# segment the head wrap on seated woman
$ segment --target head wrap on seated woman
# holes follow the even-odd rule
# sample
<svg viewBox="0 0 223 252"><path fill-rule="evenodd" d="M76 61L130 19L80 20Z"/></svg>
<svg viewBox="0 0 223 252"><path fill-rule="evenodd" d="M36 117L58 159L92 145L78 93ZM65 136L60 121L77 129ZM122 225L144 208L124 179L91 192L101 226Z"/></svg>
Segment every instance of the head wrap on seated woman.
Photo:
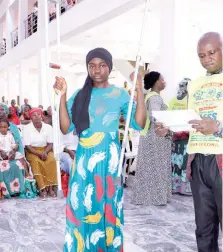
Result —
<svg viewBox="0 0 223 252"><path fill-rule="evenodd" d="M152 71L150 72L149 73L145 75L144 80L144 87L147 91L148 90L154 87L155 84L159 79L161 75L159 72Z"/></svg>
<svg viewBox="0 0 223 252"><path fill-rule="evenodd" d="M9 109L7 105L2 103L1 102L0 107L4 108L5 112L6 112L6 116L10 115L9 114Z"/></svg>
<svg viewBox="0 0 223 252"><path fill-rule="evenodd" d="M41 114L41 115L43 119L43 113L42 109L38 108L33 108L29 110L29 114L31 118L32 114L36 112Z"/></svg>
<svg viewBox="0 0 223 252"><path fill-rule="evenodd" d="M14 123L16 125L20 125L20 120L17 114L17 112L16 108L11 106L10 108L9 106L9 112L10 112L8 116L8 120L12 123Z"/></svg>
<svg viewBox="0 0 223 252"><path fill-rule="evenodd" d="M74 100L72 108L72 121L74 124L78 135L84 130L89 128L90 126L89 111L88 112L91 95L93 84L93 82L88 73L87 79L86 77L85 83L82 89L79 91ZM99 58L104 60L107 64L109 68L110 73L111 72L113 67L112 56L106 49L102 48L96 48L88 53L86 57L86 62L87 68L90 61L95 58Z"/></svg>

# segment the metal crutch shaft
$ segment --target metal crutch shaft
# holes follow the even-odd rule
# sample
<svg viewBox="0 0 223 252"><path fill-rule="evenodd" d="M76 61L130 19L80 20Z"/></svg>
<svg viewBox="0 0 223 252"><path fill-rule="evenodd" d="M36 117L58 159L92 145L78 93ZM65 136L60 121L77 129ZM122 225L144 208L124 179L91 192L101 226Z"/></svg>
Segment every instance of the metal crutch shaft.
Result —
<svg viewBox="0 0 223 252"><path fill-rule="evenodd" d="M135 71L133 83L131 91L131 96L128 108L127 118L126 119L125 130L123 139L122 146L119 163L118 172L118 177L120 177L122 173L122 168L125 150L126 143L128 135L129 127L131 116L133 104L135 88L136 87L137 77L139 69L141 57L140 55L141 53L141 49L143 41L145 29L146 27L146 21L148 10L149 4L149 0L146 0L145 7L144 16L143 16L141 33L139 42L138 51L136 59L136 62Z"/></svg>

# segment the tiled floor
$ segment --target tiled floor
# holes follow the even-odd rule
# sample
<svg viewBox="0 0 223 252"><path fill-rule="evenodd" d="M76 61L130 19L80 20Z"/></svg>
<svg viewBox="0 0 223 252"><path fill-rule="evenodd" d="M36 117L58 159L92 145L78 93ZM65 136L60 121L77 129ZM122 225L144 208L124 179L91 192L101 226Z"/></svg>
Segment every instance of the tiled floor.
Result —
<svg viewBox="0 0 223 252"><path fill-rule="evenodd" d="M150 252L197 252L194 234L194 217L192 201L191 197L174 196L171 202L167 206L157 207L144 207L132 205L130 200L131 188L126 189L125 206L125 252L141 252L145 251ZM45 202L37 200L30 200L12 199L0 201L0 252L53 252L62 251L64 239L65 217L65 200L48 200Z"/></svg>

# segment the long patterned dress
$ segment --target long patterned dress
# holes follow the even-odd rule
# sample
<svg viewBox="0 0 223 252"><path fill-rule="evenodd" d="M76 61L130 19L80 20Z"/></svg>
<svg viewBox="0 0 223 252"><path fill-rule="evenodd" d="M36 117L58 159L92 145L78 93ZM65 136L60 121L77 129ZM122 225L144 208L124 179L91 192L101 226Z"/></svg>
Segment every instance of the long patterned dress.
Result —
<svg viewBox="0 0 223 252"><path fill-rule="evenodd" d="M147 107L149 118L151 122L150 127L146 135L140 137L139 147L137 160L136 171L136 175L133 190L132 200L134 204L141 205L166 205L171 196L171 140L167 137L158 137L155 132L154 128L155 120L152 116L152 111L166 110L167 107L160 96L154 95L148 99L147 103Z"/></svg>
<svg viewBox="0 0 223 252"><path fill-rule="evenodd" d="M129 96L126 91L113 86L106 88L93 88L91 98L89 109L90 119L90 128L81 133L77 150L75 166L71 171L68 196L66 208L66 234L65 239L64 252L114 252L123 251L123 235L122 231L124 222L123 217L123 191L121 178L117 177L120 147L118 135L119 118L121 111L126 117L129 100ZM131 127L140 130L134 119L135 111L135 105L134 107L131 120ZM75 93L68 102L67 107L71 118L71 109L75 95ZM74 125L71 125L70 131L74 129Z"/></svg>

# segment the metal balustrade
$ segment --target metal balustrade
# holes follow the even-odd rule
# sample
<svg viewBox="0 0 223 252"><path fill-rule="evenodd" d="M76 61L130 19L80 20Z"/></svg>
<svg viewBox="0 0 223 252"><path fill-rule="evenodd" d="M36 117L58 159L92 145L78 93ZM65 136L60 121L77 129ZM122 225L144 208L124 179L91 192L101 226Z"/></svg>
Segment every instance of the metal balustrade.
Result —
<svg viewBox="0 0 223 252"><path fill-rule="evenodd" d="M25 31L25 38L29 37L30 36L34 33L37 32L38 20L38 11L34 12L33 12L27 16L29 17L24 21Z"/></svg>
<svg viewBox="0 0 223 252"><path fill-rule="evenodd" d="M82 1L83 0L60 0L61 11L61 15L71 8L76 4ZM52 1L49 6L49 20L50 22L56 18L56 6L55 2Z"/></svg>
<svg viewBox="0 0 223 252"><path fill-rule="evenodd" d="M2 56L6 54L6 39L3 39L1 43L0 41L0 56Z"/></svg>
<svg viewBox="0 0 223 252"><path fill-rule="evenodd" d="M18 45L18 28L16 28L11 34L12 47L14 47Z"/></svg>
<svg viewBox="0 0 223 252"><path fill-rule="evenodd" d="M25 33L25 38L27 38L37 31L38 25L38 11L35 11L28 15L27 19L24 21ZM61 8L61 15L71 8L75 5L84 0L60 0ZM54 2L52 2L54 1L50 2L49 11L49 22L50 22L55 19L56 19L56 6ZM14 47L18 45L18 28L16 28L11 34L12 47ZM6 54L6 39L3 39L1 43L0 41L0 56L2 56Z"/></svg>

